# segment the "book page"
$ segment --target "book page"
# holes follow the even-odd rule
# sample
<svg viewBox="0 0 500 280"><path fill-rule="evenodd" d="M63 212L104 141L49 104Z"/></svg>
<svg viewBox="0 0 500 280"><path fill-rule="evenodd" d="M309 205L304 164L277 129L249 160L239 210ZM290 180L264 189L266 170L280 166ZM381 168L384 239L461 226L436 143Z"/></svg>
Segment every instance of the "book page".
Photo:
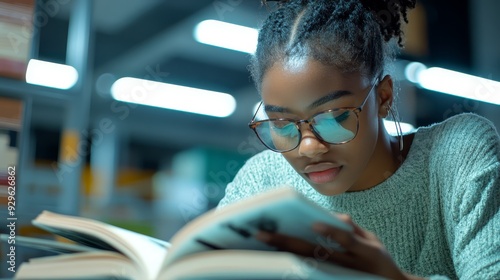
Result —
<svg viewBox="0 0 500 280"><path fill-rule="evenodd" d="M169 244L145 235L137 233L97 221L79 217L73 217L54 213L47 211L43 211L33 222L36 226L47 229L49 231L80 243L90 245L100 242L99 246L105 246L107 243L111 250L116 250L127 256L141 268L149 278L157 274L166 255L168 250Z"/></svg>
<svg viewBox="0 0 500 280"><path fill-rule="evenodd" d="M173 264L165 270L159 275L158 279L188 279L193 280L197 279L210 280L233 279L231 280L244 279L287 279L346 280L383 280L384 278L374 275L342 267L331 263L300 256L285 252L266 252L235 250L225 250L221 251L216 251L204 252L189 256Z"/></svg>
<svg viewBox="0 0 500 280"><path fill-rule="evenodd" d="M137 265L133 263L130 259L123 255L115 252L103 251L98 251L88 252L68 254L32 259L25 263L21 264L16 275L16 279L72 279L76 276L80 279L144 279L144 276Z"/></svg>
<svg viewBox="0 0 500 280"><path fill-rule="evenodd" d="M339 245L312 231L311 227L314 222L323 222L327 224L348 230L352 230L351 226L338 219L330 213L313 203L291 188L284 188L256 196L226 207L218 211L213 211L196 219L178 232L172 239L172 246L165 262L165 266L188 255L204 251L227 249L242 249L271 251L275 249L253 237L260 230L284 234L306 240L313 243L334 247Z"/></svg>

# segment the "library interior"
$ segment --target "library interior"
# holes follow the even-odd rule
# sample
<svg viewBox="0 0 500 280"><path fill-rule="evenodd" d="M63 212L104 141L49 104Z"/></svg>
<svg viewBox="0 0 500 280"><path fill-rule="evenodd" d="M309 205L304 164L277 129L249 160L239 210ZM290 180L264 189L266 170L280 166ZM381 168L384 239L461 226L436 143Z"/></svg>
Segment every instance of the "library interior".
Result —
<svg viewBox="0 0 500 280"><path fill-rule="evenodd" d="M226 186L249 158L266 149L248 125L261 99L248 70L250 58L255 50L259 28L269 11L259 0L203 0L189 1L167 0L0 0L0 218L6 226L0 226L0 234L13 234L8 225L15 225L15 235L39 237L47 234L30 222L44 210L91 218L167 241L189 221L216 207L224 195ZM452 6L445 0L420 0L408 16L410 22L405 28L405 47L397 56L390 71L399 92L397 107L402 130L407 133L464 112L472 112L487 117L500 132L500 39L498 35L500 1L456 0ZM0 277L10 277L8 260L9 244L2 242L1 251ZM16 251L16 264L44 253L39 251L19 247ZM397 133L395 122L388 119L385 124L387 130Z"/></svg>

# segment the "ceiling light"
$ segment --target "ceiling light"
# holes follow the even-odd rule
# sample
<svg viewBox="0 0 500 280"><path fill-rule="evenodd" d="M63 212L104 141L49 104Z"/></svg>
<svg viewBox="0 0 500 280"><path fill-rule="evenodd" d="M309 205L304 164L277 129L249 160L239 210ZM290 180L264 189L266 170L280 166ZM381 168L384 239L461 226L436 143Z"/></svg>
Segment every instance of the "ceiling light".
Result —
<svg viewBox="0 0 500 280"><path fill-rule="evenodd" d="M28 64L26 74L26 83L49 87L61 89L68 89L74 86L78 80L78 73L74 67L67 65L49 62L33 59L31 59Z"/></svg>
<svg viewBox="0 0 500 280"><path fill-rule="evenodd" d="M424 70L428 68L423 64L419 62L411 62L406 65L405 70L404 69L406 79L413 83L418 83L418 75Z"/></svg>
<svg viewBox="0 0 500 280"><path fill-rule="evenodd" d="M422 63L409 63L405 69L406 78L410 81L414 82L426 89L466 98L500 105L500 82L446 69L437 67L426 68Z"/></svg>
<svg viewBox="0 0 500 280"><path fill-rule="evenodd" d="M383 122L384 122L384 126L386 130L389 134L394 136L398 135L398 130L396 126L397 125L396 122L384 119ZM415 127L409 123L399 122L400 128L401 126L401 131L403 135L410 133L414 131L415 131Z"/></svg>
<svg viewBox="0 0 500 280"><path fill-rule="evenodd" d="M112 96L115 100L175 110L218 117L226 117L232 114L236 108L236 101L230 94L176 85L128 77L118 79L112 86L111 91Z"/></svg>
<svg viewBox="0 0 500 280"><path fill-rule="evenodd" d="M258 34L258 30L256 29L243 26L215 20L206 20L197 24L194 30L194 37L198 42L232 50L249 53L254 53L256 49Z"/></svg>

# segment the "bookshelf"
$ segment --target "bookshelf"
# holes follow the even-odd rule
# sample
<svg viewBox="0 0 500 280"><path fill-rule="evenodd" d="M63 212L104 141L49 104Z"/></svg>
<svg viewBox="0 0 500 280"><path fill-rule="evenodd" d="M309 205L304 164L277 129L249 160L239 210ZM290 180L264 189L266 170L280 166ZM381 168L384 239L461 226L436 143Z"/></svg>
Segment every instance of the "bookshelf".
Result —
<svg viewBox="0 0 500 280"><path fill-rule="evenodd" d="M62 90L29 84L24 81L24 75L28 59L37 58L39 28L43 28L33 21L28 21L33 34L28 36L24 34L17 35L30 40L28 50L24 49L24 57L16 57L10 56L10 60L15 60L17 64L15 68L0 69L0 113L6 111L1 109L3 105L10 110L15 103L23 109L17 115L15 122L7 121L0 116L0 139L0 143L10 142L7 149L3 143L4 152L0 151L0 159L9 158L7 165L16 164L16 213L18 220L16 231L25 235L30 235L30 220L39 213L41 207L69 214L78 214L80 207L81 171L83 163L79 162L73 165L73 172L69 173L63 180L54 179L54 171L52 167L35 165L34 142L32 135L33 126L32 121L33 110L42 104L49 104L63 109L61 130L63 135L67 131L79 132L84 130L88 124L90 97L92 93L92 74L89 66L93 53L92 44L91 19L92 1L82 0L72 0L69 22L66 64L73 66L79 72L79 80L75 86L68 90ZM30 6L35 13L40 7L36 0L0 0L0 9L17 4ZM16 259L18 265L31 256L29 251L20 251ZM0 278L13 276L6 274L5 264L2 260ZM0 216L5 218L7 210L2 203L0 211ZM15 147L11 147L10 134L16 134ZM5 174L0 173L0 184L5 185ZM16 30L26 30L13 28L7 35L12 36ZM4 38L0 38L0 43L9 42ZM6 73L14 69L17 73ZM2 164L0 172L5 171ZM0 194L2 200L6 194ZM26 63L20 66L19 61ZM13 158L18 160L12 164ZM6 18L0 17L0 22ZM0 53L0 58L5 59ZM1 247L0 252L4 255ZM5 229L0 232L4 233Z"/></svg>

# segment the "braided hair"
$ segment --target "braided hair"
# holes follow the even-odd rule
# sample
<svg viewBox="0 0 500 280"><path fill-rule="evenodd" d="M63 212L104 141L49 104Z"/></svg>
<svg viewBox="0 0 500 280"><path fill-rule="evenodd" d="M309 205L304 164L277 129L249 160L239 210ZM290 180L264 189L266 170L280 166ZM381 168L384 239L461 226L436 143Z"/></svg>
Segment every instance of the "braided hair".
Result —
<svg viewBox="0 0 500 280"><path fill-rule="evenodd" d="M272 12L264 22L259 34L257 49L251 60L250 71L259 91L262 79L267 70L276 62L285 62L289 59L300 57L312 58L325 64L335 66L345 72L362 71L371 76L381 73L384 69L386 59L393 56L395 48L403 46L401 24L402 20L407 22L407 10L415 7L416 0L280 0L277 5L277 9ZM262 0L264 5L271 1Z"/></svg>

